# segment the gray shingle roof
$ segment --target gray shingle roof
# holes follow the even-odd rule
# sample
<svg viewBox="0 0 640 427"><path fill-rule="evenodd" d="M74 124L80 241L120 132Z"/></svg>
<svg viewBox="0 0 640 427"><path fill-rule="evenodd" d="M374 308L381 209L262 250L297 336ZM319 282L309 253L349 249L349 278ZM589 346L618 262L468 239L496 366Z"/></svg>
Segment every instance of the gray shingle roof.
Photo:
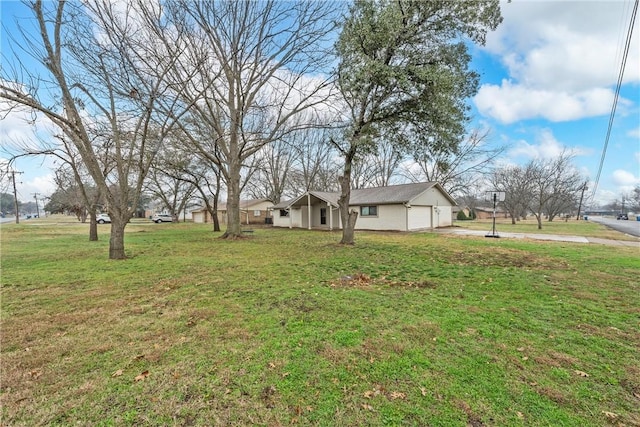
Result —
<svg viewBox="0 0 640 427"><path fill-rule="evenodd" d="M424 182L420 183L415 183L396 185L384 187L360 189L352 190L350 202L351 205L374 204L387 204L406 203L410 201L435 185L435 182Z"/></svg>
<svg viewBox="0 0 640 427"><path fill-rule="evenodd" d="M440 190L447 194L436 182L422 182L416 183L404 184L373 188L355 189L351 191L350 205L370 205L408 203L424 192L435 186L440 187ZM341 193L333 192L310 191L311 196L315 197L336 206ZM284 209L294 205L305 205L307 201L302 199L306 196L306 193L296 198L282 202L273 207L276 209ZM456 202L451 198L452 204Z"/></svg>

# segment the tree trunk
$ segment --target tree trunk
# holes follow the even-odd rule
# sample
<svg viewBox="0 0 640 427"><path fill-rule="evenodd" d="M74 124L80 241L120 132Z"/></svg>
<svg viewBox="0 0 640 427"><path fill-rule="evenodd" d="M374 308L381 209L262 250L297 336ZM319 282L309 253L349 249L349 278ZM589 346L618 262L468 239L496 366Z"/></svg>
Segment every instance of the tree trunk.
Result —
<svg viewBox="0 0 640 427"><path fill-rule="evenodd" d="M89 239L89 241L98 241L98 230L96 216L95 209L93 209L89 214L90 218Z"/></svg>
<svg viewBox="0 0 640 427"><path fill-rule="evenodd" d="M222 230L220 230L220 225L217 210L217 208L212 215L213 225L213 230L214 232L218 232Z"/></svg>
<svg viewBox="0 0 640 427"><path fill-rule="evenodd" d="M224 239L237 239L243 237L241 228L240 207L240 166L233 163L231 163L229 172L227 206L226 205L227 219L227 228L225 233L220 237Z"/></svg>
<svg viewBox="0 0 640 427"><path fill-rule="evenodd" d="M110 235L109 248L109 259L119 260L126 259L124 244L124 230L127 224L127 220L123 220L112 215L111 231Z"/></svg>
<svg viewBox="0 0 640 427"><path fill-rule="evenodd" d="M340 210L340 214L342 225L342 238L339 244L351 245L355 245L355 226L359 212L349 210L351 187L351 172L353 159L355 155L355 145L353 145L350 151L346 153L345 158L344 172L343 176L339 177L339 181L341 188L341 194L338 200L338 205Z"/></svg>
<svg viewBox="0 0 640 427"><path fill-rule="evenodd" d="M537 229L542 229L542 214L536 214L537 224Z"/></svg>
<svg viewBox="0 0 640 427"><path fill-rule="evenodd" d="M218 214L218 199L220 192L221 181L220 174L219 170L216 175L216 190L214 196L212 213L213 227L213 232L217 232L221 231L220 226Z"/></svg>

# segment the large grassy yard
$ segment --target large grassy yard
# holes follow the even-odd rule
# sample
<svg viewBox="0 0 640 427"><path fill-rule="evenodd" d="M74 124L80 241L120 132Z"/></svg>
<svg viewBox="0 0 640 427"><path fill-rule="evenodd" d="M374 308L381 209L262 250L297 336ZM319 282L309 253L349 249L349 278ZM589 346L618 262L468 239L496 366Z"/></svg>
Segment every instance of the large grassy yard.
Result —
<svg viewBox="0 0 640 427"><path fill-rule="evenodd" d="M1 227L1 425L164 426L278 426L282 425L355 426L640 426L640 254L637 248L455 236L430 233L357 233L355 247L339 246L339 233L293 230L257 229L246 239L231 242L218 239L208 225L132 223L126 230L127 261L108 261L108 226L101 226L100 242L88 242L88 226L40 223Z"/></svg>

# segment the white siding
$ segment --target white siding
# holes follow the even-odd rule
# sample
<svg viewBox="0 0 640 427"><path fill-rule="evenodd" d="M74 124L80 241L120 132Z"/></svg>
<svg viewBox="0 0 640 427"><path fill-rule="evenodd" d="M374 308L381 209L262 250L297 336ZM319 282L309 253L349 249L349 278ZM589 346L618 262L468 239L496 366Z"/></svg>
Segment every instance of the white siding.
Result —
<svg viewBox="0 0 640 427"><path fill-rule="evenodd" d="M277 227L290 227L288 226L297 227L302 227L301 216L301 209L291 209L289 213L290 217L280 216L280 210L276 208L273 212L273 225Z"/></svg>
<svg viewBox="0 0 640 427"><path fill-rule="evenodd" d="M428 229L432 227L431 207L425 206L417 206L413 205L408 211L408 230L415 230Z"/></svg>
<svg viewBox="0 0 640 427"><path fill-rule="evenodd" d="M437 188L431 188L426 191L417 197L411 200L411 205L428 206L451 206L451 203L445 195L441 193Z"/></svg>
<svg viewBox="0 0 640 427"><path fill-rule="evenodd" d="M356 223L356 229L367 230L380 230L403 231L407 231L407 210L405 206L400 204L394 205L377 205L377 209L378 215L374 217L363 216L359 216ZM351 208L360 212L360 206L352 206Z"/></svg>
<svg viewBox="0 0 640 427"><path fill-rule="evenodd" d="M434 227L446 227L452 225L452 206L441 206L433 207L434 223Z"/></svg>
<svg viewBox="0 0 640 427"><path fill-rule="evenodd" d="M206 211L199 211L195 212L192 212L192 219L194 223L204 223L205 221L205 219Z"/></svg>

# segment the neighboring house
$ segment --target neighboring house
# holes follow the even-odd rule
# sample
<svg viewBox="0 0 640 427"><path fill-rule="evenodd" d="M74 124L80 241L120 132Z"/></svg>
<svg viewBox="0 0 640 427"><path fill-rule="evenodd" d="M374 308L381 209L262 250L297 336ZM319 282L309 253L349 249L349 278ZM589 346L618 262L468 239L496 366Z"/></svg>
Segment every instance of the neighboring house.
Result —
<svg viewBox="0 0 640 427"><path fill-rule="evenodd" d="M352 190L349 208L359 213L355 229L374 230L407 231L430 229L452 225L452 207L456 205L455 200L436 182L424 182L383 187ZM338 200L340 193L311 191L293 199L273 206L273 224L275 227L341 229L341 224Z"/></svg>
<svg viewBox="0 0 640 427"><path fill-rule="evenodd" d="M476 207L474 210L476 214L476 219L493 219L493 207ZM501 207L496 207L496 218L509 218L511 217L508 211Z"/></svg>
<svg viewBox="0 0 640 427"><path fill-rule="evenodd" d="M265 199L259 199L255 200L240 200L240 218L242 224L264 224L268 221L270 222L273 203ZM205 207L204 207L191 211L193 222L196 223L208 223L212 222L211 216ZM218 205L218 215L219 221L223 224L227 222L227 211L226 204L223 203Z"/></svg>

